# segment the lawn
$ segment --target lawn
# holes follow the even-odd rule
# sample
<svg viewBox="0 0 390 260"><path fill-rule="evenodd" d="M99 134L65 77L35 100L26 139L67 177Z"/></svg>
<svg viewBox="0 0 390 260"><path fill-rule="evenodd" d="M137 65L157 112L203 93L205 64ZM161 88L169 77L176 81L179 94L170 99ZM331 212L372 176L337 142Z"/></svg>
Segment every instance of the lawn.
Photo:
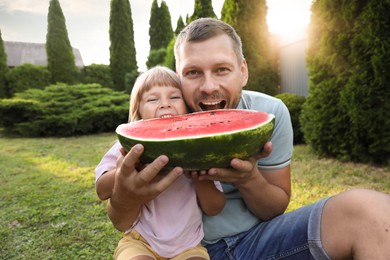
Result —
<svg viewBox="0 0 390 260"><path fill-rule="evenodd" d="M88 136L65 138L10 138L0 137L0 163L1 167L0 180L0 248L0 259L111 259L117 243L121 236L112 226L106 215L106 203L98 200L94 188L94 168L115 139L114 133ZM292 168L293 195L288 211L321 198L355 187L376 189L390 194L390 169L350 163L343 163L329 159L318 159L306 145L295 146Z"/></svg>

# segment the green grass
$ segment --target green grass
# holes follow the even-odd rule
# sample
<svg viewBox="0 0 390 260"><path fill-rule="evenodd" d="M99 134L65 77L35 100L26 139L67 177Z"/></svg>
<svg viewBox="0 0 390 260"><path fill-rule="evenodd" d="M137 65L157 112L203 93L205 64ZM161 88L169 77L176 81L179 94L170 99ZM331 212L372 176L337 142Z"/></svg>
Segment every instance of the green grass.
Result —
<svg viewBox="0 0 390 260"><path fill-rule="evenodd" d="M105 209L106 204L99 201L94 189L94 169L101 157L115 139L114 135L98 135L75 138L54 138L34 139L0 138L0 163L1 167L0 180L0 206L1 210L0 219L0 259L110 259L114 250L117 242L121 236L112 226L107 217Z"/></svg>
<svg viewBox="0 0 390 260"><path fill-rule="evenodd" d="M115 139L115 134L98 135L67 138L10 138L0 137L0 241L0 259L110 259L121 236L112 226L106 215L106 203L99 201L94 188L94 168ZM293 195L289 210L354 187L371 188L390 193L390 169L350 163L343 163L329 159L319 159L305 146L296 146L292 164Z"/></svg>

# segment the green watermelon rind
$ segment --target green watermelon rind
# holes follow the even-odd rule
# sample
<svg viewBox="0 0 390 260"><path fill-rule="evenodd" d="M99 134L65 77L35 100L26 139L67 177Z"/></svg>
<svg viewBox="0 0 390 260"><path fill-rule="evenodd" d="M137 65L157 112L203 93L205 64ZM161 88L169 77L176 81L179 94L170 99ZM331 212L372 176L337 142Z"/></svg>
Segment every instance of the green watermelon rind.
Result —
<svg viewBox="0 0 390 260"><path fill-rule="evenodd" d="M136 144L142 144L144 147L144 152L139 161L144 164L150 163L160 155L167 155L169 159L168 168L179 166L186 170L193 170L208 169L212 167L222 168L230 166L230 163L233 158L246 159L259 153L262 149L265 143L270 140L273 132L275 121L274 116L270 114L271 120L254 128L248 129L233 133L225 133L213 136L207 136L170 141L151 141L132 139L122 135L117 130L117 136L119 141L127 152Z"/></svg>

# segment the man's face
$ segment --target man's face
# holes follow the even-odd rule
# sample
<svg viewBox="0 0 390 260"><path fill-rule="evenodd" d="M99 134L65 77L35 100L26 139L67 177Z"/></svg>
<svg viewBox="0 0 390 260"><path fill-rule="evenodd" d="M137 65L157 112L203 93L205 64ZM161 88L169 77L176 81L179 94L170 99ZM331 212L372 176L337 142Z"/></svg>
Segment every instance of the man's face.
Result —
<svg viewBox="0 0 390 260"><path fill-rule="evenodd" d="M230 39L227 35L220 35L201 42L189 42L183 43L180 47L178 65L177 71L181 80L183 95L191 111L197 111L217 109L236 108L239 102L242 89L247 84L248 74L247 65L245 60L239 64Z"/></svg>

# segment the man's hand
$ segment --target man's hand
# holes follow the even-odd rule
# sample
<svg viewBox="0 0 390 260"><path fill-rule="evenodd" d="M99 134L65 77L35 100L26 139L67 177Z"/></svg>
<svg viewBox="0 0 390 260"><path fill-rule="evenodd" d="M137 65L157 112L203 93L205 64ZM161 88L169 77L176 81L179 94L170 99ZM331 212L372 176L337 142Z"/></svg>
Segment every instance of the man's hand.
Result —
<svg viewBox="0 0 390 260"><path fill-rule="evenodd" d="M198 173L199 177L199 180L217 180L222 182L226 182L235 184L247 182L249 181L259 173L257 166L257 160L261 158L267 157L272 151L272 142L267 142L260 153L252 157L247 160L241 160L236 158L232 159L231 163L231 167L227 168L212 168L207 171L207 175L205 171L201 171ZM193 178L194 174L193 172L192 176Z"/></svg>
<svg viewBox="0 0 390 260"><path fill-rule="evenodd" d="M289 201L291 191L290 174L290 168L289 166L276 170L260 171L257 164L257 160L261 158L266 157L272 152L272 146L271 141L265 144L261 153L246 160L241 160L236 158L231 160L231 167L227 168L212 168L207 171L207 173L199 174L199 179L202 180L219 180L218 181L230 183L236 187L240 192L242 197L250 211L259 218L263 220L267 220L283 213L287 206Z"/></svg>

